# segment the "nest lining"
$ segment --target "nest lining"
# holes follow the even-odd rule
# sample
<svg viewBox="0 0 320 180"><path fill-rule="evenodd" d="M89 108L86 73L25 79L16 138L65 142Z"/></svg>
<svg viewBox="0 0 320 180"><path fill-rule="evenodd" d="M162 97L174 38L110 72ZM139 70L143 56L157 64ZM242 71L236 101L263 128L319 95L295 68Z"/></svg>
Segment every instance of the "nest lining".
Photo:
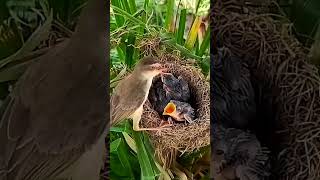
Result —
<svg viewBox="0 0 320 180"><path fill-rule="evenodd" d="M164 165L169 166L178 151L183 152L190 152L210 144L210 103L209 84L201 72L197 69L175 56L168 54L160 57L160 60L168 70L168 72L173 74L175 76L181 76L188 82L191 96L191 105L195 110L195 116L196 118L193 123L175 123L172 127L158 131L148 131L152 141L156 149L156 153ZM157 111L154 110L148 99L144 106L144 111L141 120L141 127L158 127L161 121L160 116Z"/></svg>
<svg viewBox="0 0 320 180"><path fill-rule="evenodd" d="M211 16L211 26L215 35L216 40L220 41L221 45L230 49L233 54L246 60L249 65L253 75L257 79L256 86L263 86L264 95L268 94L274 103L276 103L277 109L276 116L273 120L273 129L268 129L269 140L262 140L274 153L275 163L278 167L273 166L274 170L272 179L310 179L315 180L320 179L320 158L319 154L320 146L320 78L316 67L308 63L308 50L302 46L292 34L289 28L289 22L284 18L276 14L254 11L245 12L242 4L232 0L221 0L215 2Z"/></svg>

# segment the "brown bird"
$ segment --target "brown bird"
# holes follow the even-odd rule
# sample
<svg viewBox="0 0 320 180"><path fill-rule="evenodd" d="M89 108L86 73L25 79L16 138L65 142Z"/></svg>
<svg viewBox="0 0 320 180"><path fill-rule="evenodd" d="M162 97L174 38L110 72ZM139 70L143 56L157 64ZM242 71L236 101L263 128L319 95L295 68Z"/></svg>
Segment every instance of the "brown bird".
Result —
<svg viewBox="0 0 320 180"><path fill-rule="evenodd" d="M17 83L16 87L8 99L10 101L0 121L0 180L49 180L54 179L99 180L100 169L103 165L103 157L106 151L104 141L106 134L107 120L109 115L107 110L108 106L106 101L108 97L107 86L107 67L109 59L105 56L108 42L107 36L107 1L101 0L90 0L82 14L75 32L72 37L31 64L24 74Z"/></svg>
<svg viewBox="0 0 320 180"><path fill-rule="evenodd" d="M112 126L117 124L123 120L127 118L132 118L133 122L133 128L135 131L152 130L159 130L163 127L153 128L140 128L139 124L143 110L143 105L147 99L152 82L153 78L161 73L165 70L160 63L158 63L157 59L152 57L145 57L137 64L133 72L118 84L111 98L111 118Z"/></svg>

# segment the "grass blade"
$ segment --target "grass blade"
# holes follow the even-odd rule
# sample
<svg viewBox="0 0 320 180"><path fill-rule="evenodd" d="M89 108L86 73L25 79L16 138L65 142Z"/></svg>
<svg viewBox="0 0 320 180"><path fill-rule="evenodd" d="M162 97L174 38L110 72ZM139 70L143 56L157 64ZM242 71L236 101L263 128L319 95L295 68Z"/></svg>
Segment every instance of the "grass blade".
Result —
<svg viewBox="0 0 320 180"><path fill-rule="evenodd" d="M197 15L194 21L190 31L188 35L188 38L187 38L185 46L186 48L191 50L193 48L196 41L199 28L201 24L201 18L198 16Z"/></svg>
<svg viewBox="0 0 320 180"><path fill-rule="evenodd" d="M135 60L133 54L134 56L135 47L133 46L135 43L135 39L136 39L134 35L135 34L130 34L127 41L126 53L126 57L125 60L126 66L127 64L129 68L132 68L135 63Z"/></svg>
<svg viewBox="0 0 320 180"><path fill-rule="evenodd" d="M183 39L185 28L186 23L187 9L182 9L181 11L178 30L176 37L177 37L177 42L178 44L183 45Z"/></svg>
<svg viewBox="0 0 320 180"><path fill-rule="evenodd" d="M119 14L120 15L124 17L128 18L128 20L132 21L134 23L139 24L144 27L147 25L142 21L140 19L136 18L132 15L125 11L115 6L112 6L113 10Z"/></svg>
<svg viewBox="0 0 320 180"><path fill-rule="evenodd" d="M148 9L149 4L149 0L145 0L144 3L144 9Z"/></svg>
<svg viewBox="0 0 320 180"><path fill-rule="evenodd" d="M197 14L201 3L203 1L201 0L197 0L196 9L195 10L195 14Z"/></svg>
<svg viewBox="0 0 320 180"><path fill-rule="evenodd" d="M175 23L173 23L174 17L173 15L174 11L174 2L176 1L172 0L167 0L167 7L166 16L165 23L165 27L169 32L173 32L174 30L173 24Z"/></svg>
<svg viewBox="0 0 320 180"><path fill-rule="evenodd" d="M210 28L208 28L208 30L206 32L203 40L197 55L201 57L203 56L205 52L208 48L210 43Z"/></svg>
<svg viewBox="0 0 320 180"><path fill-rule="evenodd" d="M136 12L137 10L136 4L135 0L129 0L130 8L132 14Z"/></svg>
<svg viewBox="0 0 320 180"><path fill-rule="evenodd" d="M174 50L176 50L180 51L183 56L194 59L201 61L202 61L202 58L198 56L193 53L188 49L185 48L185 47L178 44L174 41L170 39L168 40L161 41L165 44L165 45Z"/></svg>
<svg viewBox="0 0 320 180"><path fill-rule="evenodd" d="M123 17L119 15L115 14L114 17L115 15L116 22L118 26L119 27L123 26L124 22L124 17ZM114 9L114 7L119 7L117 8L122 9L122 6L120 2L118 1L120 0L113 0L111 1L112 5L112 9Z"/></svg>
<svg viewBox="0 0 320 180"><path fill-rule="evenodd" d="M129 4L127 0L122 0L121 3L122 1L123 8L122 9L131 14L132 14Z"/></svg>

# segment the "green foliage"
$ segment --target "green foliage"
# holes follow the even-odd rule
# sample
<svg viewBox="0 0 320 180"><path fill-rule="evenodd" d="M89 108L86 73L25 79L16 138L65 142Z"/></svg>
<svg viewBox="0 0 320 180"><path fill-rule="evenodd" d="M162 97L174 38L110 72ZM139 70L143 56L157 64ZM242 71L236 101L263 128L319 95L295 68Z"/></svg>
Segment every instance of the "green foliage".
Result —
<svg viewBox="0 0 320 180"><path fill-rule="evenodd" d="M209 42L210 40L209 29L204 30L202 24L203 17L197 16L187 16L187 9L180 10L176 5L176 1L171 0L166 2L166 4L160 4L155 1L145 1L143 6L134 3L134 2L127 0L124 1L114 0L111 6L112 17L111 18L111 45L112 49L115 49L119 59L112 63L112 67L120 62L132 69L134 65L141 57L138 46L139 41L144 38L156 36L165 37L163 43L168 45L167 48L180 51L184 56L198 60L200 67L207 67L208 64L204 65L201 63L205 63L204 59L209 56ZM199 38L199 33L205 31L204 39ZM187 22L192 24L192 29L186 26ZM208 74L209 68L205 68L203 73ZM201 1L197 1L197 7L200 7ZM184 36L187 31L188 36L185 40ZM198 12L196 8L194 12Z"/></svg>
<svg viewBox="0 0 320 180"><path fill-rule="evenodd" d="M119 127L112 127L110 132L111 136L110 152L111 180L126 179L132 179L155 180L158 175L159 177L159 172L155 159L153 155L153 148L150 141L145 133L137 132L132 130L132 125L131 121L126 121Z"/></svg>

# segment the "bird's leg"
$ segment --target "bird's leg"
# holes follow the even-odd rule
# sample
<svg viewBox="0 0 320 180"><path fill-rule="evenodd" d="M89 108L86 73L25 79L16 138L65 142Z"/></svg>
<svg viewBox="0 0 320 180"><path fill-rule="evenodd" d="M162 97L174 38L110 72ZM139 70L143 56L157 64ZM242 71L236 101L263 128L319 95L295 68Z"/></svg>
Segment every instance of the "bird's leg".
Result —
<svg viewBox="0 0 320 180"><path fill-rule="evenodd" d="M136 131L145 131L147 130L152 131L156 131L164 129L166 129L166 127L149 128L141 128L139 127L139 123L141 119L141 116L143 111L143 107L139 108L132 116L133 124L133 130Z"/></svg>
<svg viewBox="0 0 320 180"><path fill-rule="evenodd" d="M162 119L162 120L159 126L160 128L164 127L168 127L173 126L173 122L171 117L169 117L167 121Z"/></svg>
<svg viewBox="0 0 320 180"><path fill-rule="evenodd" d="M184 118L187 122L191 124L193 120L192 119L191 117L186 114L184 114Z"/></svg>

